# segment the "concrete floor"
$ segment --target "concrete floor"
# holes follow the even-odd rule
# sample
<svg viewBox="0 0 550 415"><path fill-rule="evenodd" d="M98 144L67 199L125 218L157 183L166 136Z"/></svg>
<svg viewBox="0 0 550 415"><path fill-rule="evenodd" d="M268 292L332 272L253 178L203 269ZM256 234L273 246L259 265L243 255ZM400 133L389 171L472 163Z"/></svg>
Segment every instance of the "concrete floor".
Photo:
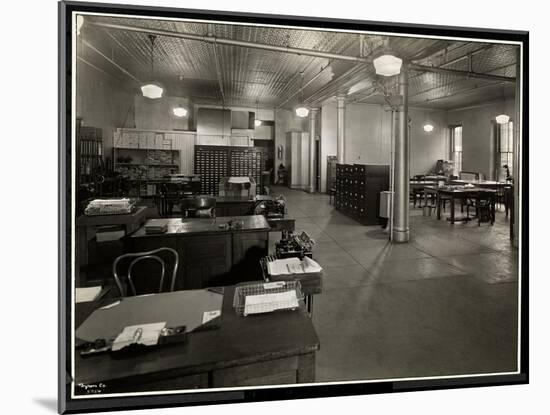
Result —
<svg viewBox="0 0 550 415"><path fill-rule="evenodd" d="M423 216L421 209L411 209L411 243L393 246L379 226L362 226L334 209L329 203L328 195L314 194L274 187L272 195L285 194L289 216L296 219L296 230L305 230L316 242L314 257L324 268L324 289L322 294L315 297L313 321L322 345L317 357L316 381L331 381L473 374L515 371L517 364L517 251L510 244L508 223L503 212L498 212L495 225L471 223L450 225L447 221ZM271 249L280 236L280 232L270 234Z"/></svg>

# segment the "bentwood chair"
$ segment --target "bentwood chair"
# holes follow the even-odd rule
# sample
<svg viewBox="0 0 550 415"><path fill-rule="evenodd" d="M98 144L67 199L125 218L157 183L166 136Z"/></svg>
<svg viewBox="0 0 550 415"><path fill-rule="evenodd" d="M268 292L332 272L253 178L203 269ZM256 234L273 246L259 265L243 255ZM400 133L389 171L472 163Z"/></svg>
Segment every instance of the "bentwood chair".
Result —
<svg viewBox="0 0 550 415"><path fill-rule="evenodd" d="M168 287L168 291L174 291L177 272L179 264L179 255L174 249L167 247L163 247L151 251L131 253L124 254L116 258L113 264L112 270L115 281L120 293L121 297L155 293L160 293L165 291L165 273L167 268L165 259L167 255L160 256L161 253L167 253L169 257L173 257L173 261L171 277ZM137 278L132 274L137 264L141 264L143 266L149 262L149 266L143 274L147 276L146 278ZM153 280L151 270L154 269L151 265L155 265L161 269L156 284ZM119 269L124 263L127 264L129 260L125 277L119 274Z"/></svg>

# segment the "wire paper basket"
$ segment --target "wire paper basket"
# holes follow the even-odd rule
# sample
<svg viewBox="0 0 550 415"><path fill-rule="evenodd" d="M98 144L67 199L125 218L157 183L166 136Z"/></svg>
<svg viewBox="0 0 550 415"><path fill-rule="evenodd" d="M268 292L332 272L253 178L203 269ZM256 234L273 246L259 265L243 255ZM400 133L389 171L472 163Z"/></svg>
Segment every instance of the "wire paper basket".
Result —
<svg viewBox="0 0 550 415"><path fill-rule="evenodd" d="M258 314L281 310L292 310L299 307L299 301L305 299L301 289L301 285L299 281L280 281L276 282L258 283L242 285L236 287L233 301L233 306L239 316L246 316L250 314ZM283 296L278 296L275 294L283 294ZM294 296L289 293L294 293ZM247 296L249 300L247 303ZM251 300L258 300L253 302Z"/></svg>

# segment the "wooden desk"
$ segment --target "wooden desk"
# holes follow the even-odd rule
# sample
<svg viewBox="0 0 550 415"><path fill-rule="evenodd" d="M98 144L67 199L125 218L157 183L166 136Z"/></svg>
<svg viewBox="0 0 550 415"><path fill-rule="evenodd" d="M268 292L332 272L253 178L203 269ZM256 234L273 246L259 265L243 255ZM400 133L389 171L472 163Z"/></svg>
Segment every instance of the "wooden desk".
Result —
<svg viewBox="0 0 550 415"><path fill-rule="evenodd" d="M315 381L315 353L319 348L319 340L302 302L298 311L287 311L244 317L238 316L232 307L234 286L224 288L220 327L212 330L189 333L187 342L163 347L139 356L117 359L105 354L82 358L75 353L75 381L77 394L87 394L84 385L101 383L106 386L100 389L101 394L109 393L155 391L217 387L233 387L251 385L307 383ZM166 296L177 296L178 292L150 295L147 300L151 309L161 306ZM76 304L77 324L91 313L90 303ZM179 312L176 306L172 313ZM116 315L116 306L112 310ZM99 302L96 306L106 304Z"/></svg>
<svg viewBox="0 0 550 415"><path fill-rule="evenodd" d="M463 200L470 198L475 198L479 192L481 192L489 194L491 198L491 222L493 225L495 218L495 197L496 191L491 189L483 189L474 187L472 188L441 188L433 186L426 186L424 190L426 194L435 194L436 198L437 220L441 219L441 204L442 196L448 197L450 201L450 206L451 214L449 219L452 225L458 220L463 220L455 218L455 199Z"/></svg>
<svg viewBox="0 0 550 415"><path fill-rule="evenodd" d="M170 247L178 251L180 263L176 281L176 289L195 289L216 286L231 285L240 282L257 280L261 279L260 259L267 255L270 227L266 219L260 215L247 215L249 216L218 217L214 220L192 218L188 219L168 218L168 229L166 233L153 235L145 233L145 227L142 227L125 239L128 252L136 252L147 251L162 247ZM222 229L218 225L225 224L231 220L243 220L243 227L239 229Z"/></svg>
<svg viewBox="0 0 550 415"><path fill-rule="evenodd" d="M88 250L88 243L95 237L97 228L103 226L119 226L124 229L125 233L128 234L134 231L145 222L147 206L138 206L132 213L120 215L102 215L92 216L82 215L76 218L76 236L77 240L76 263L80 266L84 266L89 263ZM77 278L76 285L80 286L78 267L77 268Z"/></svg>

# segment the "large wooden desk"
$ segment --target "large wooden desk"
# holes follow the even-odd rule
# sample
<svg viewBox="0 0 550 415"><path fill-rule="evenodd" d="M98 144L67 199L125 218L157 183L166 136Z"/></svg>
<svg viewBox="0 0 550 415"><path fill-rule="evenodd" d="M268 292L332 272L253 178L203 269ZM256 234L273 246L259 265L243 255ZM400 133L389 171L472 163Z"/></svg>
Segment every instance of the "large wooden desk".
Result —
<svg viewBox="0 0 550 415"><path fill-rule="evenodd" d="M437 220L441 219L441 205L442 197L447 197L450 201L450 221L453 225L458 219L455 218L455 200L464 200L468 198L475 198L479 192L482 192L490 195L491 201L491 223L494 223L495 217L495 197L496 191L492 189L483 189L474 187L470 188L449 188L443 187L443 188L432 186L426 186L424 189L426 194L435 194L436 198Z"/></svg>
<svg viewBox="0 0 550 415"><path fill-rule="evenodd" d="M251 385L309 383L315 381L315 353L319 348L319 340L302 302L299 310L278 312L245 317L238 316L232 306L234 286L224 288L221 322L219 328L206 331L190 332L186 342L162 347L142 355L117 359L105 354L81 358L77 352L75 356L75 394L87 394L85 385L102 384L101 388L94 388L102 393L154 391L217 387L233 387ZM97 303L76 304L76 325L80 324L97 307L108 304L107 299ZM147 299L149 308L162 306L166 296L177 296L190 291L150 295ZM116 319L116 307L110 310ZM176 314L180 311L176 306L172 312Z"/></svg>
<svg viewBox="0 0 550 415"><path fill-rule="evenodd" d="M178 251L180 262L175 289L195 289L215 286L232 285L239 282L257 280L263 278L259 262L261 258L267 255L270 226L265 218L260 215L249 215L247 216L221 217L214 219L198 219L194 218L186 219L172 218L166 219L169 224L167 233L153 235L145 233L145 227L140 228L126 239L126 245L129 252L147 251L162 247L170 247ZM218 226L231 220L238 220L243 221L243 227L239 229L223 229Z"/></svg>

